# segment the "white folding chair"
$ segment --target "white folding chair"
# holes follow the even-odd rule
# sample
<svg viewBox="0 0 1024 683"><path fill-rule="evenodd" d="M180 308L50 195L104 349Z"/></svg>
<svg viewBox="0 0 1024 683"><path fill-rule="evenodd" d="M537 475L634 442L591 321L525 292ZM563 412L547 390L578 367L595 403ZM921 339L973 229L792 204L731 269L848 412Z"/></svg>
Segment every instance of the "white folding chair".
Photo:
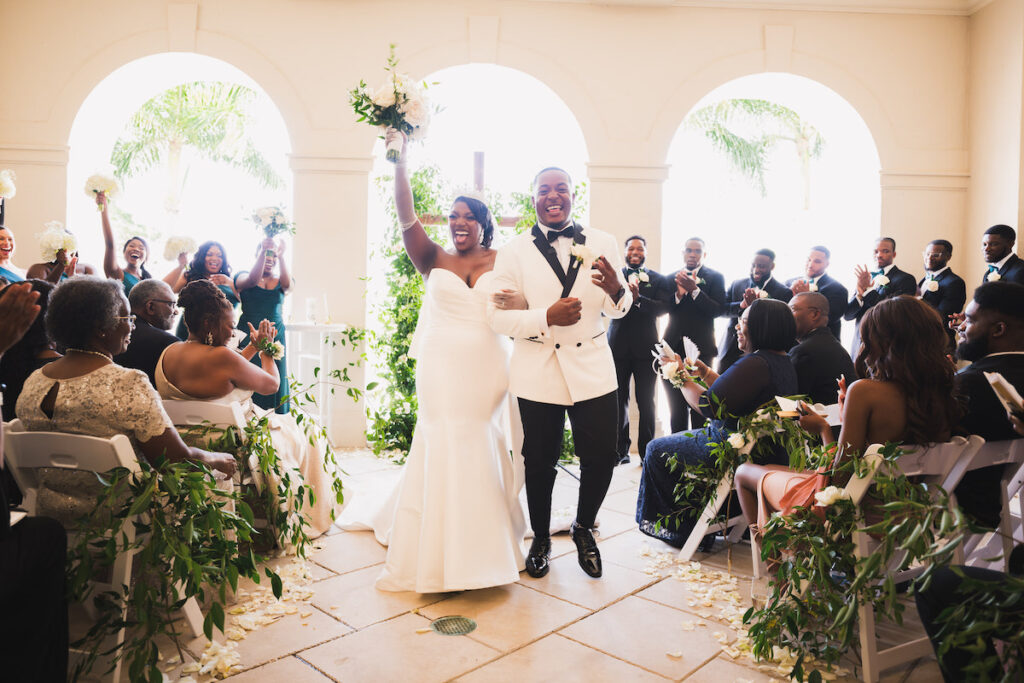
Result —
<svg viewBox="0 0 1024 683"><path fill-rule="evenodd" d="M727 531L731 529L728 535L728 540L733 543L738 542L749 523L737 505L736 514L723 521L714 522L722 508L725 504L733 489L733 475L729 474L721 479L717 486L714 495L699 515L698 520L683 546L678 556L681 561L690 561L695 553L700 542L707 534Z"/></svg>
<svg viewBox="0 0 1024 683"><path fill-rule="evenodd" d="M1008 571L1008 561L1015 542L1024 542L1024 535L1022 531L1021 518L1013 514L1010 503L1019 496L1024 485L1024 439L987 442L979 451L971 464L971 469L1001 465L1004 467L1001 479L1000 493L1002 506L1002 515L997 532L990 532L971 536L965 543L966 564L973 566L987 566L1001 553L1002 571Z"/></svg>
<svg viewBox="0 0 1024 683"><path fill-rule="evenodd" d="M127 437L120 434L108 439L90 436L57 432L25 431L20 421L15 420L4 428L4 451L8 466L24 496L22 505L30 515L35 515L38 506L39 468L54 468L102 473L121 467L135 473L140 471L138 459ZM122 553L114 560L110 583L94 581L94 593L111 590L121 593L122 586L130 586L134 553ZM203 617L196 599L191 597L182 608L189 629L196 638L203 634ZM120 531L130 544L136 539L134 519L124 521ZM120 679L122 669L120 660L113 670L111 680L115 683ZM123 627L116 635L114 642L119 645L124 642L125 632ZM86 609L92 611L87 600Z"/></svg>
<svg viewBox="0 0 1024 683"><path fill-rule="evenodd" d="M164 399L163 406L175 427L209 427L226 430L233 428L238 430L239 441L244 436L247 423L242 405L238 402L222 403L211 401ZM255 454L249 454L249 471L255 473L260 472ZM235 475L235 484L250 483L248 479L243 482L241 468ZM262 489L262 482L257 480L257 487Z"/></svg>

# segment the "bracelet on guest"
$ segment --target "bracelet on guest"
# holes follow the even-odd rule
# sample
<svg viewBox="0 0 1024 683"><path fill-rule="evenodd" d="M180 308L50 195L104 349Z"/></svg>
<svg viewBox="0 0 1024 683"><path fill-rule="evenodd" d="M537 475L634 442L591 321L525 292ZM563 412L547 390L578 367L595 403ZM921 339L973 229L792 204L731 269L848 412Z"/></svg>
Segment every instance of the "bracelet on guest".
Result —
<svg viewBox="0 0 1024 683"><path fill-rule="evenodd" d="M413 227L418 221L418 217L414 216L411 220L407 222L400 220L400 227L402 232L406 231Z"/></svg>

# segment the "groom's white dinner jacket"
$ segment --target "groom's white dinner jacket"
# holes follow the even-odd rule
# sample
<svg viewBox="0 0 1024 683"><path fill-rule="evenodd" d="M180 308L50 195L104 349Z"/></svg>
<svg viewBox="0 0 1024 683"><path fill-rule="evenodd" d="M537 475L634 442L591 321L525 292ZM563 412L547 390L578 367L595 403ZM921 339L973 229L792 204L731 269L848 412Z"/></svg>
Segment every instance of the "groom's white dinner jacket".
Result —
<svg viewBox="0 0 1024 683"><path fill-rule="evenodd" d="M615 319L624 316L631 306L632 296L621 280L622 258L618 241L610 234L576 224L574 241L583 243L594 257L603 255L608 259L624 290L617 304L592 280L589 259L578 268L572 267L573 257L568 257L568 263L560 264L555 249L548 244L543 225L516 237L498 251L494 267L494 290L512 289L522 293L528 302L528 310L502 310L489 301L487 309L488 322L496 333L513 337L513 350L510 363L510 392L517 397L550 404L567 405L604 395L617 389L614 363L601 313ZM582 306L581 320L570 326L547 326L546 310L561 297L567 282L572 283L567 296L579 299ZM555 264L564 265L565 281L556 274Z"/></svg>

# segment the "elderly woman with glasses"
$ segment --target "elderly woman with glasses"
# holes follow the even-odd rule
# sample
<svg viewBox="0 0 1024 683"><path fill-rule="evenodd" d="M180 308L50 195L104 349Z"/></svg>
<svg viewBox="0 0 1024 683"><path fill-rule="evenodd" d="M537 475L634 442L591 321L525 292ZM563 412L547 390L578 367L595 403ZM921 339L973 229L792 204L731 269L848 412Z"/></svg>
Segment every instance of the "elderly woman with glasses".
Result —
<svg viewBox="0 0 1024 683"><path fill-rule="evenodd" d="M130 313L122 282L91 276L81 276L62 281L50 295L45 321L49 335L65 353L63 357L37 370L26 380L16 407L17 416L28 430L68 432L108 438L118 434L127 435L138 453L153 463L163 456L170 461L193 460L231 476L237 465L232 455L209 452L187 446L174 428L163 407L159 396L142 372L114 364L113 356L125 352L135 325L136 315ZM90 473L43 469L38 502L40 514L57 518L67 526L91 511L99 485Z"/></svg>

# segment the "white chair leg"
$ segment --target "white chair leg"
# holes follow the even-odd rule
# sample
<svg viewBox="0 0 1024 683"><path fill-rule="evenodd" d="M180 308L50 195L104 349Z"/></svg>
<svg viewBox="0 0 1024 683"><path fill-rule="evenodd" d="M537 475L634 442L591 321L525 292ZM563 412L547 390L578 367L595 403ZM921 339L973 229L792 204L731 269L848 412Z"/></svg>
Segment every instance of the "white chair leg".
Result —
<svg viewBox="0 0 1024 683"><path fill-rule="evenodd" d="M727 475L719 483L714 498L709 502L699 516L698 520L678 556L680 560L685 561L691 560L708 529L712 520L716 517L732 488L732 480Z"/></svg>
<svg viewBox="0 0 1024 683"><path fill-rule="evenodd" d="M193 637L199 637L204 635L203 624L204 618L198 603L194 596L186 601L181 610L187 625Z"/></svg>

